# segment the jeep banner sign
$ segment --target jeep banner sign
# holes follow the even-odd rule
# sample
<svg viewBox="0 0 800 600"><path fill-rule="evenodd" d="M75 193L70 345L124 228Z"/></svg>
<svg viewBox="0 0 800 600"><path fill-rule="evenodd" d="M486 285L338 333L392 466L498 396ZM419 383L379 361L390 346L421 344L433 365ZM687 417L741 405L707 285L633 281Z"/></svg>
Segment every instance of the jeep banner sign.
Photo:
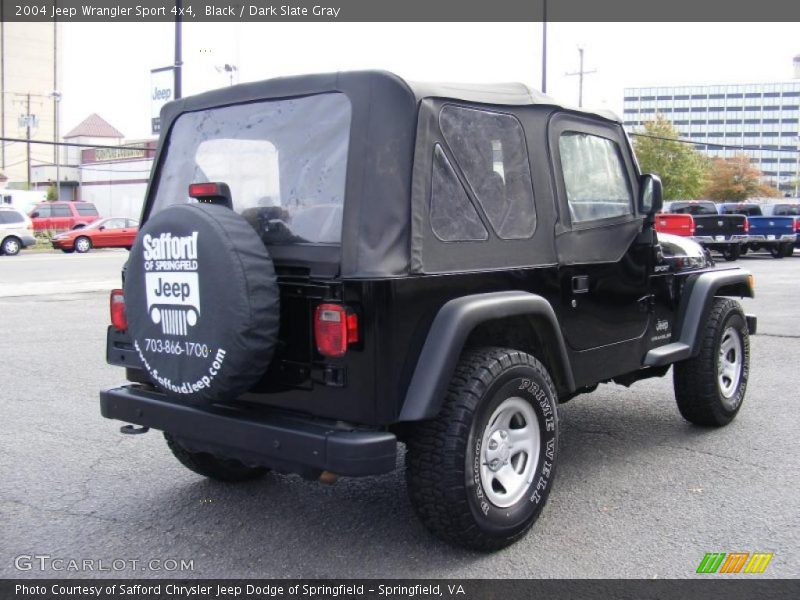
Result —
<svg viewBox="0 0 800 600"><path fill-rule="evenodd" d="M160 111L164 104L174 99L174 67L164 67L151 70L150 103L151 101L151 130L153 134L160 134Z"/></svg>

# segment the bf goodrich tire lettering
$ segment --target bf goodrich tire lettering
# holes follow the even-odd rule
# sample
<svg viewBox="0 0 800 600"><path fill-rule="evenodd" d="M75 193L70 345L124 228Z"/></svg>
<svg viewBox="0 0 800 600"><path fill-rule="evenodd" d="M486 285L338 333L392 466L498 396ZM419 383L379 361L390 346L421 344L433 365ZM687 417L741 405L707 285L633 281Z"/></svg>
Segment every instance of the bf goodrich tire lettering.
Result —
<svg viewBox="0 0 800 600"><path fill-rule="evenodd" d="M233 399L245 392L263 375L272 357L278 333L279 294L271 260L265 247L253 229L235 212L217 205L188 204L172 206L156 214L143 226L131 251L125 283L126 310L134 349L151 379L167 394L182 402L201 404Z"/></svg>

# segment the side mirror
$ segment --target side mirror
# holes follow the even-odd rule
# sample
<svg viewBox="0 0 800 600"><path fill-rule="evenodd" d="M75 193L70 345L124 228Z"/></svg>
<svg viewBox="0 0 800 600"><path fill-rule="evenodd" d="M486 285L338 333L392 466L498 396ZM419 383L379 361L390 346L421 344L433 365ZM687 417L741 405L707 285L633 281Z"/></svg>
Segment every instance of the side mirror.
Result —
<svg viewBox="0 0 800 600"><path fill-rule="evenodd" d="M37 218L40 216L38 211L35 211L28 216L32 218Z"/></svg>
<svg viewBox="0 0 800 600"><path fill-rule="evenodd" d="M641 214L651 216L659 212L663 208L662 188L662 184L658 175L652 174L642 174L640 181L640 189L639 210Z"/></svg>
<svg viewBox="0 0 800 600"><path fill-rule="evenodd" d="M106 226L101 226L97 229L100 231L102 231L106 229Z"/></svg>

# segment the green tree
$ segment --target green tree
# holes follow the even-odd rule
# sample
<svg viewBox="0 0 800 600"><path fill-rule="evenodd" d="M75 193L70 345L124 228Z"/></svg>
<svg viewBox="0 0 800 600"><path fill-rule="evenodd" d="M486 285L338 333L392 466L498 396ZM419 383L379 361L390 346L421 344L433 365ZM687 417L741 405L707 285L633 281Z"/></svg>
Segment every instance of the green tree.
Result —
<svg viewBox="0 0 800 600"><path fill-rule="evenodd" d="M745 200L756 197L775 197L780 195L778 189L760 182L761 172L751 164L750 159L745 155L738 155L732 158L724 159L718 158L713 160L713 167L709 176L708 183L704 193L706 197L716 200Z"/></svg>
<svg viewBox="0 0 800 600"><path fill-rule="evenodd" d="M709 164L707 159L690 144L678 141L679 133L673 124L659 113L655 120L646 122L640 136L635 136L634 147L642 172L659 174L663 184L663 196L665 200L698 198L705 187Z"/></svg>
<svg viewBox="0 0 800 600"><path fill-rule="evenodd" d="M46 196L46 200L49 201L54 201L58 199L57 196L57 190L55 185L51 184L47 189Z"/></svg>

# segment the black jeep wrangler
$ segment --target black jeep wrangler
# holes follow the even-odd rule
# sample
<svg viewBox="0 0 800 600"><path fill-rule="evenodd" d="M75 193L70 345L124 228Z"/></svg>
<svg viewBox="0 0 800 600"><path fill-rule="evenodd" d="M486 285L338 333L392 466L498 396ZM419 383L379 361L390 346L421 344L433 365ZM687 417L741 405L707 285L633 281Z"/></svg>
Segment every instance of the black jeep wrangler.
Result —
<svg viewBox="0 0 800 600"><path fill-rule="evenodd" d="M665 375L673 364L675 397L682 416L701 426L729 424L742 405L749 374L749 337L756 324L731 297L753 297L753 280L743 269L717 269L698 245L688 240L657 238L652 218L662 205L659 178L641 174L621 124L614 115L576 111L520 85L465 86L412 84L384 71L291 77L235 86L172 102L162 110L163 131L142 216L143 224L123 274L124 289L112 292L107 360L125 368L130 384L100 392L102 416L128 423L123 432L163 431L170 449L185 467L210 478L234 482L256 477L270 469L324 479L385 473L396 468L399 441L404 443L408 488L416 513L431 531L452 543L484 550L498 549L520 538L535 521L551 490L558 459L558 404L607 382L623 384Z"/></svg>

